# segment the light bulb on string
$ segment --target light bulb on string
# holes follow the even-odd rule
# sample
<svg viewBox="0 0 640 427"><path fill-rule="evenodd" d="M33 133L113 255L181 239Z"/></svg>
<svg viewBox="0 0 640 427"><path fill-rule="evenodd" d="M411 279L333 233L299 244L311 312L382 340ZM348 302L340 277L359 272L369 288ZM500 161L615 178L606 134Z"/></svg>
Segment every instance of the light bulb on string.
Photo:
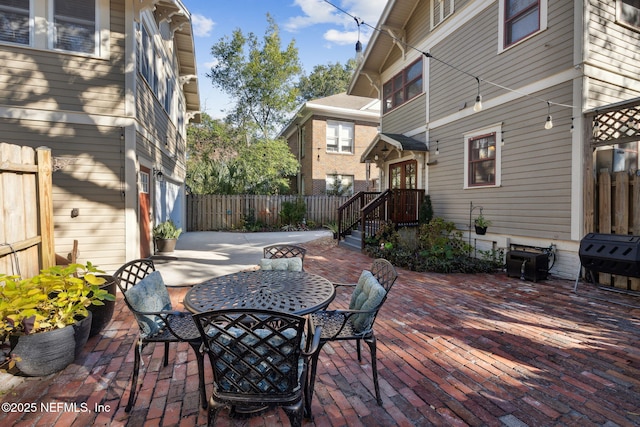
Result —
<svg viewBox="0 0 640 427"><path fill-rule="evenodd" d="M477 94L475 102L473 109L476 113L482 110L482 97L480 93L480 78L476 77L478 88Z"/></svg>
<svg viewBox="0 0 640 427"><path fill-rule="evenodd" d="M354 17L355 22L356 21L358 28L358 38L355 47L356 54L356 58L355 58L358 64L362 63L363 59L363 47L361 42L360 41L360 26L363 22L360 18Z"/></svg>
<svg viewBox="0 0 640 427"><path fill-rule="evenodd" d="M550 103L551 102L547 101L548 109L548 113L546 121L544 127L547 130L549 130L553 128L552 116L550 114Z"/></svg>

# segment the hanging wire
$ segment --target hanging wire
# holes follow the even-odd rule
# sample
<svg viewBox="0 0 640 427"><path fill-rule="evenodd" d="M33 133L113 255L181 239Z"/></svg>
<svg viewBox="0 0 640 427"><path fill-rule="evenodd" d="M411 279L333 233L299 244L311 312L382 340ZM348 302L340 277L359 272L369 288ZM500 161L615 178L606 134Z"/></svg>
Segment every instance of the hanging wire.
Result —
<svg viewBox="0 0 640 427"><path fill-rule="evenodd" d="M422 54L426 57L439 62L459 72L469 76L477 80L479 85L480 81L481 81L492 86L533 99L546 103L548 106L553 105L568 108L575 108L575 106L566 104L559 103L543 99L521 91L484 79L458 67L438 58L427 52L425 52L397 38L385 31L381 29L366 23L345 10L334 4L328 0L321 0L330 5L342 13L352 18L361 24L357 26L364 25L372 30L389 37L398 43L400 43L409 48Z"/></svg>

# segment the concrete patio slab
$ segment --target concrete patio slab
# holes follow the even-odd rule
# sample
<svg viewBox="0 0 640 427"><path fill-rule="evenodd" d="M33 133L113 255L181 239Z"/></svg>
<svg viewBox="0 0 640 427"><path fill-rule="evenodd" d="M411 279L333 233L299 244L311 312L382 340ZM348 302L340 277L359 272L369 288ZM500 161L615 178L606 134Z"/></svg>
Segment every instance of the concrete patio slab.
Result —
<svg viewBox="0 0 640 427"><path fill-rule="evenodd" d="M312 231L244 233L240 232L216 232L212 231L183 233L178 240L175 252L168 254L157 255L153 257L156 269L160 271L166 284L170 286L192 285L211 278L243 270L257 265L262 257L264 247L273 244L298 244L333 235L329 230L314 230Z"/></svg>

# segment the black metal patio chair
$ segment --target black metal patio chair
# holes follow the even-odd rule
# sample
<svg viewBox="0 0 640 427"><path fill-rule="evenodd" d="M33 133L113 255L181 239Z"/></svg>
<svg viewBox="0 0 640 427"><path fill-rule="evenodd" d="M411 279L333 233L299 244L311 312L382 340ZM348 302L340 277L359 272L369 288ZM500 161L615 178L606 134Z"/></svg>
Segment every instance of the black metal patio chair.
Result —
<svg viewBox="0 0 640 427"><path fill-rule="evenodd" d="M194 318L204 342L203 349L209 355L213 371L214 388L209 401L208 425L213 427L220 409L230 406L232 415L238 413L247 414L278 406L282 407L293 426L301 426L304 415L311 417L310 399L306 399L309 384L308 367L311 358L319 349L320 327L312 331L307 318L292 314L268 310L246 309L227 309L194 314Z"/></svg>
<svg viewBox="0 0 640 427"><path fill-rule="evenodd" d="M268 259L285 258L300 257L304 262L304 258L306 253L306 249L296 245L289 245L280 244L268 246L263 249L263 256Z"/></svg>
<svg viewBox="0 0 640 427"><path fill-rule="evenodd" d="M353 290L348 310L328 310L320 311L311 314L313 324L322 327L322 333L319 346L320 350L328 342L332 341L355 340L358 360L361 361L361 347L360 342L364 341L369 347L371 355L371 360L376 400L378 405L382 405L378 382L376 351L376 339L373 328L376 317L398 276L395 268L390 262L384 259L375 259L372 264L370 272L364 270L357 284L351 284L335 283L336 288L345 287ZM319 351L313 356L310 377L310 402L312 397L319 355Z"/></svg>
<svg viewBox="0 0 640 427"><path fill-rule="evenodd" d="M195 352L198 366L200 399L202 407L206 408L206 394L204 382L204 357L199 350L202 343L200 334L192 317L191 313L172 310L169 293L151 259L136 259L125 264L116 271L113 276L124 297L125 302L136 318L140 330L135 347L135 356L130 395L125 411L129 413L135 400L142 350L148 343L164 343L164 366L168 366L169 343L187 342Z"/></svg>

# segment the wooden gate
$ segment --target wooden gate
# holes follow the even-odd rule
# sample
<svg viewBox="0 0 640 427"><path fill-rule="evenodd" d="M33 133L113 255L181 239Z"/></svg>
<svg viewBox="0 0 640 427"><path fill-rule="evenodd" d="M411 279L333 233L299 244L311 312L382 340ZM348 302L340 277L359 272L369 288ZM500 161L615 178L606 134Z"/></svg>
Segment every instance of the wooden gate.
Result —
<svg viewBox="0 0 640 427"><path fill-rule="evenodd" d="M53 222L52 179L52 158L50 149L44 147L35 149L0 142L0 273L20 276L26 278L37 275L41 269L55 265Z"/></svg>

